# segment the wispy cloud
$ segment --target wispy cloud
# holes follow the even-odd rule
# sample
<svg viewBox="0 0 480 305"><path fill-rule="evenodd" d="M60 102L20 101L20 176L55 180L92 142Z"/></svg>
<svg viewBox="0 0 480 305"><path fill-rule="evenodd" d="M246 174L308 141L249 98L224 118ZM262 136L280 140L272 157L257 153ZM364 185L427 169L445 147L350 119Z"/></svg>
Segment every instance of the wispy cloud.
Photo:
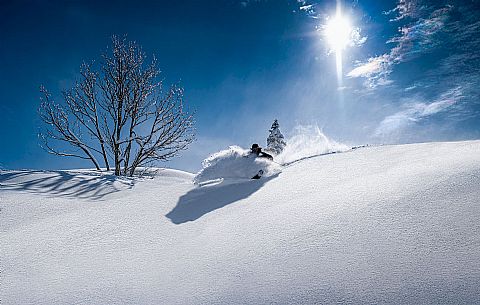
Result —
<svg viewBox="0 0 480 305"><path fill-rule="evenodd" d="M305 0L297 0L297 4L299 5L299 10L305 12L310 16L316 18L316 11L315 9L317 4L316 3Z"/></svg>
<svg viewBox="0 0 480 305"><path fill-rule="evenodd" d="M413 59L417 55L424 53L438 45L436 34L444 29L445 23L453 6L446 6L435 10L425 18L418 17L416 21L403 27L399 28L399 35L391 38L385 43L394 45L389 52L378 56L369 58L366 62L361 63L346 75L354 78L359 77L367 78L365 84L367 88L372 88L393 83L388 78L392 71L395 65ZM397 6L393 11L397 12L402 20L406 16L415 16L420 13L413 9L414 6L411 1L401 0ZM391 21L397 21L400 19L396 18Z"/></svg>
<svg viewBox="0 0 480 305"><path fill-rule="evenodd" d="M388 82L388 76L390 72L391 61L388 54L383 55L379 56L368 59L367 63L362 63L347 74L348 77L365 77L366 79L365 86L369 88L373 88L381 84L387 84L384 82Z"/></svg>
<svg viewBox="0 0 480 305"><path fill-rule="evenodd" d="M434 101L430 103L414 101L414 102L407 103L403 106L405 109L384 118L375 131L374 136L377 137L387 136L395 132L401 131L405 128L415 124L435 114L449 110L463 98L463 87L457 87L447 91L442 94Z"/></svg>
<svg viewBox="0 0 480 305"><path fill-rule="evenodd" d="M307 12L312 12L314 8L314 5L313 4L309 4L307 5L303 5L298 8L301 10Z"/></svg>
<svg viewBox="0 0 480 305"><path fill-rule="evenodd" d="M424 6L420 5L418 1L414 0L399 0L397 6L394 8L386 12L383 13L386 15L396 15L389 21L398 21L403 19L407 17L414 18L418 18L420 13L424 7Z"/></svg>

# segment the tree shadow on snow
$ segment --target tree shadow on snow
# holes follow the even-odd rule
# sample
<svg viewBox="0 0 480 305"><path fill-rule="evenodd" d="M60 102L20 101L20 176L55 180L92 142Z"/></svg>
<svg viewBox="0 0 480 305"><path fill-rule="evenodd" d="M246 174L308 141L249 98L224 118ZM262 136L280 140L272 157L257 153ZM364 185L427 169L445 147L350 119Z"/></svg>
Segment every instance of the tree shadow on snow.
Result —
<svg viewBox="0 0 480 305"><path fill-rule="evenodd" d="M171 220L175 224L181 224L189 221L193 221L208 213L248 197L257 191L269 181L277 176L279 174L269 177L265 177L258 180L250 180L238 183L227 183L223 182L217 185L209 186L201 186L196 188L181 196L175 208L167 214L165 216Z"/></svg>
<svg viewBox="0 0 480 305"><path fill-rule="evenodd" d="M25 192L68 197L98 200L109 194L128 188L133 188L134 180L125 180L119 179L112 175L107 174L93 173L84 171L77 173L71 173L63 171L0 171L0 188L4 190Z"/></svg>

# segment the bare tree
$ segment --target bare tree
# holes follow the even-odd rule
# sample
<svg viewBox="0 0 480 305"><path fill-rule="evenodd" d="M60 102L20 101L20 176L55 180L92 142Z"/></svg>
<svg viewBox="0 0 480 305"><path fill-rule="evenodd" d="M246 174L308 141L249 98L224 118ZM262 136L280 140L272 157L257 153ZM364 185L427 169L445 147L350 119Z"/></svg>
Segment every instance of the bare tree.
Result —
<svg viewBox="0 0 480 305"><path fill-rule="evenodd" d="M80 78L72 88L63 92L64 106L52 102L46 89L41 89L44 96L40 109L40 117L48 128L40 134L44 148L51 153L62 156L71 156L90 160L99 169L99 164L95 156L101 156L108 171L113 161L115 175L126 175L133 176L138 167L147 166L156 161L166 161L177 155L194 140L194 116L184 109L183 89L174 84L164 92L161 80L158 80L160 74L155 57L150 63L145 64L146 56L138 44L113 36L111 51L103 55L101 68L94 72L93 65L83 63L80 72ZM63 142L75 148L74 152L61 151L49 145L51 140ZM86 133L89 137L85 138Z"/></svg>

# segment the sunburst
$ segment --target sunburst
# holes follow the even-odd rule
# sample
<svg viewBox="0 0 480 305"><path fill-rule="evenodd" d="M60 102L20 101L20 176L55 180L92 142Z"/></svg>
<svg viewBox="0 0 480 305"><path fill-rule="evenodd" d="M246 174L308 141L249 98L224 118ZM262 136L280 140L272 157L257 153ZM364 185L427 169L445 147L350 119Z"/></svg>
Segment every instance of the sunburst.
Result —
<svg viewBox="0 0 480 305"><path fill-rule="evenodd" d="M331 51L335 52L337 74L338 84L340 88L342 85L342 76L343 72L342 61L342 53L346 48L348 46L352 44L352 36L353 28L349 20L346 16L342 15L340 1L337 1L336 13L334 17L330 18L324 28L324 35L329 46Z"/></svg>

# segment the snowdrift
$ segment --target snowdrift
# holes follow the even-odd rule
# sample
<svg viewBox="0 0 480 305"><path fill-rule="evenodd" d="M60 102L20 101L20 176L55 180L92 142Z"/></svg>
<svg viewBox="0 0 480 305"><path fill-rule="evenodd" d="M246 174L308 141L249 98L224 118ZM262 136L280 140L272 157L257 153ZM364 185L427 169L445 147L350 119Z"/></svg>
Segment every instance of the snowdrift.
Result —
<svg viewBox="0 0 480 305"><path fill-rule="evenodd" d="M233 181L241 179L250 179L257 174L261 170L265 171L263 177L269 177L277 174L281 172L281 166L264 158L258 158L254 155L250 154L248 150L243 149L238 146L231 146L227 149L216 153L204 160L202 164L203 168L194 178L194 183L199 185L210 182L223 180L227 179Z"/></svg>
<svg viewBox="0 0 480 305"><path fill-rule="evenodd" d="M360 148L346 152L305 159L284 168L281 174L268 179L252 180L234 184L222 183L208 187L196 187L192 182L193 175L164 169L153 179L134 180L132 184L93 173L16 171L0 172L0 299L2 304L339 304L480 304L480 141L450 142Z"/></svg>

